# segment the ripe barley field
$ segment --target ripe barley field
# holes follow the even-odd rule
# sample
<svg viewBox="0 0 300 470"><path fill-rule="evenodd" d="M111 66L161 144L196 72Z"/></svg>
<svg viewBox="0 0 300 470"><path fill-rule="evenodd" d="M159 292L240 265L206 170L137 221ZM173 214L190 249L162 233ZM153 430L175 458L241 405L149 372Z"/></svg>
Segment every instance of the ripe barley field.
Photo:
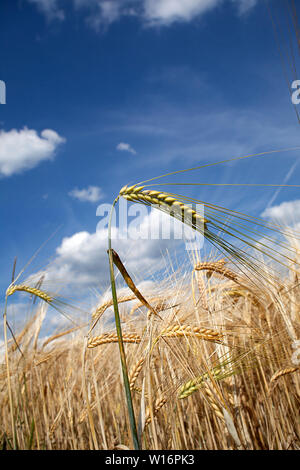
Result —
<svg viewBox="0 0 300 470"><path fill-rule="evenodd" d="M146 305L128 287L117 286L118 299L128 373L139 440L141 449L207 449L211 450L230 449L300 449L299 401L300 397L299 353L300 285L297 274L292 268L285 271L278 283L258 283L238 270L225 258L211 258L205 261L193 260L177 272L173 272L163 280L154 282L142 292ZM112 314L112 298L103 299L91 314L89 324L63 330L45 338L40 332L48 307L41 295L39 301L27 323L7 339L7 361L1 358L0 383L0 446L6 449L132 449L133 445L124 391L117 335L113 324L106 321Z"/></svg>

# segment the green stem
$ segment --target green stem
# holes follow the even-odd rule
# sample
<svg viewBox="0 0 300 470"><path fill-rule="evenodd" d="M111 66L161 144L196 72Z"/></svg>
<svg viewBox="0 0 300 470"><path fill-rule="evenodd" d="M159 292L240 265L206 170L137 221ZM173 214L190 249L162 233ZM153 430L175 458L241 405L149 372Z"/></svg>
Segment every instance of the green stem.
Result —
<svg viewBox="0 0 300 470"><path fill-rule="evenodd" d="M122 333L120 317L119 313L117 296L114 272L114 267L112 254L111 239L111 224L114 208L119 198L119 195L113 203L110 215L108 227L108 251L110 271L111 282L112 296L114 307L116 329L117 333L120 355L121 365L125 390L129 418L132 436L135 451L140 449L137 432L136 422L134 412L130 387L124 345L122 337Z"/></svg>
<svg viewBox="0 0 300 470"><path fill-rule="evenodd" d="M15 423L14 414L13 403L12 392L10 376L9 360L8 349L7 326L7 295L5 298L5 304L3 318L4 335L5 351L5 357L6 367L8 390L10 409L11 419L11 423L13 438L13 447L15 451L17 448L16 434Z"/></svg>

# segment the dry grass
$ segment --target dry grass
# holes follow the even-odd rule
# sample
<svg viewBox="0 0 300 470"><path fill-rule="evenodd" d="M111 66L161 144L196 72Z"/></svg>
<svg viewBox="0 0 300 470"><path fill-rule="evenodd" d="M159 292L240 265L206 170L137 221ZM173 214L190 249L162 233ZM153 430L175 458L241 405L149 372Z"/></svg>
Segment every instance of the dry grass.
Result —
<svg viewBox="0 0 300 470"><path fill-rule="evenodd" d="M242 285L236 281L241 279L240 273L230 271L223 261L201 266L211 273L193 294L191 287L192 266L189 274L175 282L173 276L164 295L161 289L145 292L146 297L153 307L164 306L160 311L161 318L147 315L147 307L129 293L120 297L120 304L130 383L137 420L142 423L141 432L142 449L300 449L299 403L300 395L299 367L291 361L295 352L294 342L300 337L299 319L300 287L292 272L279 283L277 289L254 289L253 284L243 278ZM45 307L39 308L30 322L16 335L17 347L11 338L8 344L9 364L16 446L21 449L113 449L132 445L121 377L117 338L114 330L104 331L104 313L112 304L109 299L95 310L93 335L87 336L88 329L78 327L59 332L46 339L38 339ZM0 374L0 441L3 448L13 448L12 423L9 404L7 371L2 358ZM198 301L205 289L206 305Z"/></svg>

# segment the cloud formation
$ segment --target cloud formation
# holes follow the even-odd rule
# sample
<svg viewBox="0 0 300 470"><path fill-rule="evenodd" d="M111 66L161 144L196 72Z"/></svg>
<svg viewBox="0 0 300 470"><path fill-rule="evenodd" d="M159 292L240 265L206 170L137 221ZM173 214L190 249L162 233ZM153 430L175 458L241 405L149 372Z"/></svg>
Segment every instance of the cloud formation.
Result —
<svg viewBox="0 0 300 470"><path fill-rule="evenodd" d="M147 21L154 24L162 24L167 25L177 21L189 21L215 7L223 1L221 0L184 0L186 1L178 0L144 0L144 15Z"/></svg>
<svg viewBox="0 0 300 470"><path fill-rule="evenodd" d="M40 12L44 14L49 21L56 20L63 21L65 18L65 14L63 10L58 6L59 0L28 0L29 2L30 3L35 4Z"/></svg>
<svg viewBox="0 0 300 470"><path fill-rule="evenodd" d="M85 10L87 15L86 18L88 24L97 30L102 27L106 27L124 17L135 16L142 22L150 26L167 26L177 22L187 22L199 17L216 7L224 3L228 3L228 0L122 0L72 0L75 10ZM45 14L48 20L62 20L66 17L63 8L67 0L27 0L31 3L34 3L41 12ZM256 5L257 0L230 0L236 7L239 15L245 14Z"/></svg>
<svg viewBox="0 0 300 470"><path fill-rule="evenodd" d="M278 223L294 226L300 223L300 200L287 201L272 207L267 208L262 214L262 217L269 218L274 220Z"/></svg>
<svg viewBox="0 0 300 470"><path fill-rule="evenodd" d="M96 186L89 186L88 188L82 189L75 188L68 193L70 196L83 202L93 202L91 203L97 202L103 198L103 194L101 188Z"/></svg>
<svg viewBox="0 0 300 470"><path fill-rule="evenodd" d="M25 128L21 130L13 129L9 131L0 130L0 176L8 177L12 175L36 167L41 161L50 160L54 157L55 152L59 145L65 142L65 139L56 132L54 130L48 129L43 130L39 135L37 131L32 129Z"/></svg>
<svg viewBox="0 0 300 470"><path fill-rule="evenodd" d="M135 149L128 144L128 143L121 142L117 145L116 149L120 151L126 151L130 153L135 154L137 153Z"/></svg>
<svg viewBox="0 0 300 470"><path fill-rule="evenodd" d="M134 278L140 279L150 278L152 273L156 273L164 267L163 256L169 250L179 249L182 254L182 244L184 240L193 240L195 232L188 228L184 227L182 223L157 210L145 211L142 216L135 214L139 223L132 225L132 237L124 238L124 227L112 227L112 243L127 268ZM95 286L107 287L109 278L107 247L108 233L107 228L97 227L96 232L81 231L63 239L56 250L56 256L47 273L48 280L63 280L73 287L84 288ZM135 227L139 233L139 237L134 238L134 231ZM168 223L170 232L165 231ZM198 239L198 248L202 240ZM145 208L139 204L137 206Z"/></svg>

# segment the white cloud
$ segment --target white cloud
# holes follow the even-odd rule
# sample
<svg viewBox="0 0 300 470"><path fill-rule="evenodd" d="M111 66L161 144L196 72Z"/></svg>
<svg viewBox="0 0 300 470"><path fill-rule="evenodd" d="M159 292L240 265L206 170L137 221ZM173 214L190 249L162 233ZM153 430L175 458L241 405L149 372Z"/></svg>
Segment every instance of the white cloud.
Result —
<svg viewBox="0 0 300 470"><path fill-rule="evenodd" d="M267 208L261 215L262 217L269 218L274 220L278 223L294 226L300 222L300 200L292 200L294 201L283 202L279 205Z"/></svg>
<svg viewBox="0 0 300 470"><path fill-rule="evenodd" d="M160 25L166 26L178 21L185 22L190 21L206 13L219 5L226 3L226 0L72 0L75 9L85 9L87 13L87 23L96 30L108 26L122 17L136 16L143 22L151 26ZM40 11L44 13L49 20L54 19L64 20L65 13L62 8L64 0L27 0L36 4ZM239 14L241 15L247 12L256 5L257 0L229 0L236 4Z"/></svg>
<svg viewBox="0 0 300 470"><path fill-rule="evenodd" d="M231 0L237 5L238 11L239 15L243 15L247 13L257 4L257 0Z"/></svg>
<svg viewBox="0 0 300 470"><path fill-rule="evenodd" d="M121 142L117 145L116 149L120 151L125 151L129 152L133 154L135 154L137 153L135 149L130 146L130 144L122 142Z"/></svg>
<svg viewBox="0 0 300 470"><path fill-rule="evenodd" d="M9 131L0 130L0 175L7 177L20 172L36 167L40 162L52 159L58 146L66 140L57 134L54 130L47 129L43 130L39 136L36 130L34 130L25 128L21 130L13 129Z"/></svg>
<svg viewBox="0 0 300 470"><path fill-rule="evenodd" d="M126 265L127 268L134 278L145 280L145 272L150 279L152 273L156 272L163 267L163 255L167 249L172 251L178 247L181 253L183 240L181 233L182 224L157 210L153 210L148 214L146 206L137 205L145 210L143 217L140 217L140 236L145 238L134 239L129 237L128 239L122 238L124 231L119 228L113 227L112 232L112 245ZM99 228L93 233L85 231L75 233L69 237L64 238L56 250L56 257L48 270L47 280L62 280L80 288L84 288L99 285L103 289L109 284L109 271L107 251L108 243L108 235L107 228ZM170 238L166 237L166 225L171 219ZM156 238L148 239L150 233L161 235ZM165 238L156 231L163 227ZM186 230L185 235L190 236Z"/></svg>
<svg viewBox="0 0 300 470"><path fill-rule="evenodd" d="M42 12L46 17L49 21L56 20L60 20L60 21L64 20L65 16L65 14L63 10L58 6L58 0L28 0L29 2L34 4L37 6L38 10Z"/></svg>
<svg viewBox="0 0 300 470"><path fill-rule="evenodd" d="M97 2L96 7L92 8L92 12L87 18L87 22L94 30L99 30L101 26L105 28L114 22L120 19L121 16L123 16L123 12L121 10L121 5L118 1L112 0L104 0L100 2ZM81 6L87 6L86 4L84 5ZM93 5L93 2L90 3ZM78 8L78 2L77 5Z"/></svg>
<svg viewBox="0 0 300 470"><path fill-rule="evenodd" d="M89 186L88 188L84 189L80 189L76 188L69 192L70 196L84 202L96 202L103 198L103 194L101 188L96 186Z"/></svg>
<svg viewBox="0 0 300 470"><path fill-rule="evenodd" d="M110 0L103 0L99 5L99 6L103 20L104 21L109 24L115 21L119 18L120 14L120 5L118 2Z"/></svg>
<svg viewBox="0 0 300 470"><path fill-rule="evenodd" d="M189 21L195 17L204 13L213 8L222 2L222 0L184 0L186 1L178 0L145 0L144 5L144 13L147 20L151 22L163 24L169 24L175 21Z"/></svg>

